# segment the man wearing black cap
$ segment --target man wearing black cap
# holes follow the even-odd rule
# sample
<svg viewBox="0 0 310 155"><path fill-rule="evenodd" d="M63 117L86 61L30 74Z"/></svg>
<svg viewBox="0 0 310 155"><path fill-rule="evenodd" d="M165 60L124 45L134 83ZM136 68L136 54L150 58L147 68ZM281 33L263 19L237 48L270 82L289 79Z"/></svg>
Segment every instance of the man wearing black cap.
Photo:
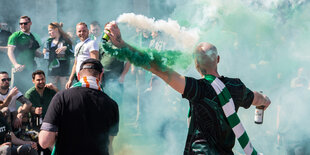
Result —
<svg viewBox="0 0 310 155"><path fill-rule="evenodd" d="M113 137L117 135L118 131L119 117L118 104L101 91L100 83L103 75L103 67L99 60L93 59L87 59L81 64L78 76L79 82L77 83L71 88L60 92L55 95L51 102L42 124L39 136L39 143L43 149L53 146L56 141L55 148L56 154L100 154L107 155L112 153L112 143ZM57 141L55 140L57 134L58 134Z"/></svg>

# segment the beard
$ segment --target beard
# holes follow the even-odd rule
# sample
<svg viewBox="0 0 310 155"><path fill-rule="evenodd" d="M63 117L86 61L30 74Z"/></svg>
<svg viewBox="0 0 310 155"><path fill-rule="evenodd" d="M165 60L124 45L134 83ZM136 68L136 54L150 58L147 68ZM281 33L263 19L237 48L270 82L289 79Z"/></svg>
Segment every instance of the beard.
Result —
<svg viewBox="0 0 310 155"><path fill-rule="evenodd" d="M45 85L46 84L38 84L37 87L39 89L44 89Z"/></svg>
<svg viewBox="0 0 310 155"><path fill-rule="evenodd" d="M4 90L5 90L9 88L9 85L5 85L7 86L1 86L1 89Z"/></svg>

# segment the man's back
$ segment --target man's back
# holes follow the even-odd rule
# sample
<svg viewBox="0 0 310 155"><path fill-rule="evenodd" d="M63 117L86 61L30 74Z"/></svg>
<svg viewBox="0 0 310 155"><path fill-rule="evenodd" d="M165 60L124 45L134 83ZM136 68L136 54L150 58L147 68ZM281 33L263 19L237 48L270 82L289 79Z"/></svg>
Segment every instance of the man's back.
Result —
<svg viewBox="0 0 310 155"><path fill-rule="evenodd" d="M93 89L81 87L75 87L61 92L55 95L50 105L44 120L46 122L58 126L58 138L56 144L56 152L60 154L108 154L109 136L116 136L118 131L119 113L117 104L104 93L101 91Z"/></svg>
<svg viewBox="0 0 310 155"><path fill-rule="evenodd" d="M218 99L213 87L209 84L207 80L203 79L198 80L191 78L186 78L186 86L184 92L183 97L189 100L191 108L191 121L188 134L185 151L184 153L187 154L199 153L206 154L232 154L232 149L234 145L235 141L235 136L231 128L228 123ZM253 100L253 92L246 88L244 84L238 79L234 79L225 77L218 78L225 84L231 95L234 101L236 110L237 111L240 106L247 108L250 106Z"/></svg>

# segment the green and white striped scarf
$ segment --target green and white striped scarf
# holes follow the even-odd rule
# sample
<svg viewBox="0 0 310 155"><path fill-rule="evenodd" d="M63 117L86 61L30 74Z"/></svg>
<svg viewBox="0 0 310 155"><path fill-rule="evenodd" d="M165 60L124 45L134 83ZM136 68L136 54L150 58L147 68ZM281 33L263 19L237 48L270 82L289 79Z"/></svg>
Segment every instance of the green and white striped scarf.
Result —
<svg viewBox="0 0 310 155"><path fill-rule="evenodd" d="M95 78L97 77L90 76L86 76L82 78L78 81L80 82L75 83L72 87L83 87L95 89L100 90L102 90L101 85L100 87L99 79Z"/></svg>
<svg viewBox="0 0 310 155"><path fill-rule="evenodd" d="M210 82L210 83L216 92L217 95L225 115L234 133L246 155L258 155L256 154L263 155L260 153L258 153L252 145L246 132L235 110L235 106L231 96L228 90L223 82L216 77L212 75L205 75L205 79Z"/></svg>

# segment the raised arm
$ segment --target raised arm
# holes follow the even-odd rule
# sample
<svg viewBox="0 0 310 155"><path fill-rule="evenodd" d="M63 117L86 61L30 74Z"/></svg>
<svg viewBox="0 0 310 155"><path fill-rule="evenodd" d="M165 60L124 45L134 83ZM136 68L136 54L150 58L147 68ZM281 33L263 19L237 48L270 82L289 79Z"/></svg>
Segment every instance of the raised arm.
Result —
<svg viewBox="0 0 310 155"><path fill-rule="evenodd" d="M150 71L155 74L161 78L174 89L180 93L183 94L185 86L185 77L179 74L173 70L171 69L167 69L167 71L162 71L155 63L151 62L150 65L152 67L148 68L147 66L141 66L145 69ZM121 36L120 30L115 22L111 22L105 26L105 33L109 36L111 41L116 47L121 48L128 48L132 50L130 51L136 52L140 52L124 42Z"/></svg>
<svg viewBox="0 0 310 155"><path fill-rule="evenodd" d="M122 83L124 82L125 77L129 70L131 66L132 65L128 62L126 62L122 73L121 74L120 79L119 77L119 82Z"/></svg>

